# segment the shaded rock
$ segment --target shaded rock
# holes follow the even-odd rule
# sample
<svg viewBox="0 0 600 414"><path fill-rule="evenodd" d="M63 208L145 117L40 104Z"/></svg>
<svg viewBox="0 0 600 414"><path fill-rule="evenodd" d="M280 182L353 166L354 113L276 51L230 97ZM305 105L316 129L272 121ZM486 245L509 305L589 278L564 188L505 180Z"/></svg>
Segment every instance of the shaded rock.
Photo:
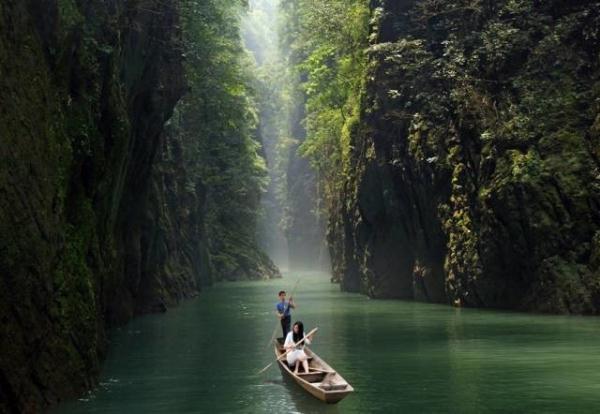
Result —
<svg viewBox="0 0 600 414"><path fill-rule="evenodd" d="M516 6L514 2L503 1L468 7L429 1L380 1L371 2L375 18L368 55L369 65L361 108L360 127L353 131L352 172L330 217L328 236L335 278L346 290L361 291L375 297L399 297L464 305L565 313L598 313L597 233L600 226L599 144L598 137L598 26L600 15L599 4L554 2Z"/></svg>
<svg viewBox="0 0 600 414"><path fill-rule="evenodd" d="M196 245L184 260L176 245L184 240L179 229L195 219L179 218L162 201L182 197L182 193L171 186L165 155L166 139L162 129L184 89L177 2L146 1L143 5L128 1L104 2L44 1L40 2L4 2L0 7L0 266L0 412L41 412L45 407L81 393L95 385L106 346L105 323L123 323L136 313L160 310L199 289L198 276L203 266L190 256L202 257L202 247Z"/></svg>

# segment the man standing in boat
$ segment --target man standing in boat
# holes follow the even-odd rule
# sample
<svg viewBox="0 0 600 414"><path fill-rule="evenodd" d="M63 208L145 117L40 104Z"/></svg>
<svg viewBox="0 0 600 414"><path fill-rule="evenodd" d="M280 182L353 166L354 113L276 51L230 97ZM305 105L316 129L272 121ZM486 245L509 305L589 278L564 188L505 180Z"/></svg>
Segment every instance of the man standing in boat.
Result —
<svg viewBox="0 0 600 414"><path fill-rule="evenodd" d="M291 329L291 315L290 310L291 308L295 309L296 307L292 296L291 295L289 301L286 301L286 292L282 290L278 293L279 301L276 305L277 316L280 320L283 334L283 338L287 338L286 337L288 333Z"/></svg>

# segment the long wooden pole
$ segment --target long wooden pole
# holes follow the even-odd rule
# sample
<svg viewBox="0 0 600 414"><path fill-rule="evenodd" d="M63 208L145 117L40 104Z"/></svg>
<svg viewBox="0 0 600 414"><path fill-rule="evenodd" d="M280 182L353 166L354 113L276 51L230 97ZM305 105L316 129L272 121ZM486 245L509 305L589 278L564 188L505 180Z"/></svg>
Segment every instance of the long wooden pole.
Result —
<svg viewBox="0 0 600 414"><path fill-rule="evenodd" d="M292 348L288 350L284 353L277 357L277 359L269 364L258 372L257 375L261 374L262 373L272 366L275 362L277 362L285 356L290 352L297 346L304 342L306 338L307 338L314 334L318 329L319 328L315 328L312 330L307 334L301 340L294 344L294 348Z"/></svg>
<svg viewBox="0 0 600 414"><path fill-rule="evenodd" d="M280 322L279 320L276 324L271 337L266 347L267 348L271 345L277 334L277 330L280 329ZM296 290L297 287L300 280L300 278L298 278L295 283L290 294L290 299L293 299L293 295ZM284 316L289 307L289 301L286 309L284 309Z"/></svg>

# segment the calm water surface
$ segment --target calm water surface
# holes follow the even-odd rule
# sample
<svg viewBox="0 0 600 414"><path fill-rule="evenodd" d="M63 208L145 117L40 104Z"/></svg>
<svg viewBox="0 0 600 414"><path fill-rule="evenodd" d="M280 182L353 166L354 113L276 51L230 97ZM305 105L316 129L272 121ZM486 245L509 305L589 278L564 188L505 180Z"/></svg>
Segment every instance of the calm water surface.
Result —
<svg viewBox="0 0 600 414"><path fill-rule="evenodd" d="M144 316L112 332L110 350L98 389L80 400L60 406L56 414L92 413L346 413L600 413L600 318L546 316L452 308L446 306L397 301L378 301L354 294L340 293L337 285L331 285L327 274L304 273L301 277L293 319L304 320L306 328L320 327L312 348L343 375L357 391L337 405L327 406L307 395L298 387L283 380L276 365L260 377L254 373L273 360L273 350L266 345L276 323L273 311L278 289L292 286L299 274L289 275L278 281L225 283L204 291L201 295L164 314Z"/></svg>

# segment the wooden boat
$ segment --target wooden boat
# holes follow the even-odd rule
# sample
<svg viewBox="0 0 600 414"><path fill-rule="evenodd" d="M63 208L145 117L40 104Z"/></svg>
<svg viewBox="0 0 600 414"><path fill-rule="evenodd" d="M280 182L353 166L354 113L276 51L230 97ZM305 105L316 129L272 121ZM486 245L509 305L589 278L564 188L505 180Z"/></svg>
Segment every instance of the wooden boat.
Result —
<svg viewBox="0 0 600 414"><path fill-rule="evenodd" d="M283 376L287 376L312 395L318 399L329 404L333 404L338 402L354 391L353 387L339 374L335 371L323 360L305 345L304 350L309 359L309 372L306 374L301 366L297 375L295 375L288 365L285 357L278 361L278 364ZM274 347L276 358L286 352L282 346L283 338L279 338L274 341Z"/></svg>

